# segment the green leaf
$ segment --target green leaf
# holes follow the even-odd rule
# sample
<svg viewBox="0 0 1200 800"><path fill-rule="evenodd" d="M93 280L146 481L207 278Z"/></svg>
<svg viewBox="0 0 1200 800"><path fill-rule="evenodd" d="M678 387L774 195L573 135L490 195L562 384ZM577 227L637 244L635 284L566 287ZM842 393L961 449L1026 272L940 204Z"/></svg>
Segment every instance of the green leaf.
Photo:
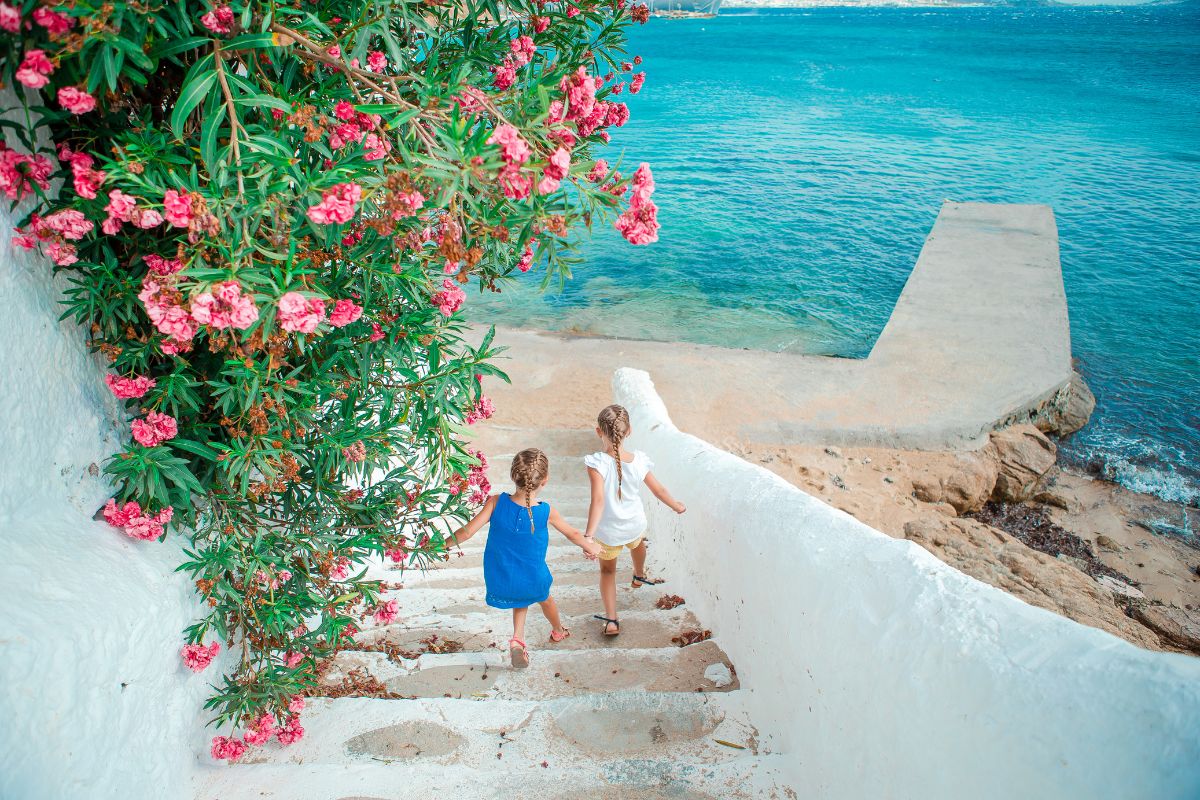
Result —
<svg viewBox="0 0 1200 800"><path fill-rule="evenodd" d="M189 115L205 98L217 80L213 54L208 54L195 64L187 75L171 116L170 125L178 138L183 139L183 128Z"/></svg>

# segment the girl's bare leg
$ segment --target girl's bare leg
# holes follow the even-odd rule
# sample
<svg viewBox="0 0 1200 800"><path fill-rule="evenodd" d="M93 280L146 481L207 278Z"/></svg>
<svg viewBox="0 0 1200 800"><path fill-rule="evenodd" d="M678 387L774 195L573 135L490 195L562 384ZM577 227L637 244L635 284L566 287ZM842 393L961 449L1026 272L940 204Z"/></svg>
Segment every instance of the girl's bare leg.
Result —
<svg viewBox="0 0 1200 800"><path fill-rule="evenodd" d="M548 599L539 604L543 613L552 626L553 631L561 634L564 630L558 610L557 605L553 597L548 597Z"/></svg>
<svg viewBox="0 0 1200 800"><path fill-rule="evenodd" d="M607 560L600 560L600 591L605 610L605 616L611 619L618 619L616 605L616 576L617 558ZM610 626L606 624L606 631Z"/></svg>
<svg viewBox="0 0 1200 800"><path fill-rule="evenodd" d="M525 624L529 608L516 608L512 609L513 615L513 623L514 631L513 638L521 641L525 641Z"/></svg>
<svg viewBox="0 0 1200 800"><path fill-rule="evenodd" d="M633 575L637 576L646 577L645 567L647 548L644 540L639 543L637 547L631 550L631 554L633 563ZM639 585L635 582L632 583L635 587Z"/></svg>
<svg viewBox="0 0 1200 800"><path fill-rule="evenodd" d="M513 608L514 641L509 641L509 648L510 660L513 667L518 669L528 667L529 663L529 657L527 649L524 645L525 635L524 631L528 608Z"/></svg>

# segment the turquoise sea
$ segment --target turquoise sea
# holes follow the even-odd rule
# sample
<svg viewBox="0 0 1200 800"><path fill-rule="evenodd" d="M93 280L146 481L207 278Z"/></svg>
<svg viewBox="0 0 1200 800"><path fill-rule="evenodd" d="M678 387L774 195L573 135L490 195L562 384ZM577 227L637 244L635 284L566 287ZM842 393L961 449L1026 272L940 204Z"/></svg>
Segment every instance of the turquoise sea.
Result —
<svg viewBox="0 0 1200 800"><path fill-rule="evenodd" d="M943 199L1050 203L1057 215L1075 355L1099 402L1091 424L1066 444L1067 458L1137 489L1197 505L1200 493L1200 5L1140 8L1017 8L728 10L709 20L653 21L632 33L631 52L645 57L646 89L630 99L633 120L616 134L610 161L624 152L627 173L643 159L653 166L663 228L656 246L631 248L611 229L597 231L574 278L562 292L539 297L532 281L505 295L471 299L474 318L528 326L772 350L864 356L885 324Z"/></svg>

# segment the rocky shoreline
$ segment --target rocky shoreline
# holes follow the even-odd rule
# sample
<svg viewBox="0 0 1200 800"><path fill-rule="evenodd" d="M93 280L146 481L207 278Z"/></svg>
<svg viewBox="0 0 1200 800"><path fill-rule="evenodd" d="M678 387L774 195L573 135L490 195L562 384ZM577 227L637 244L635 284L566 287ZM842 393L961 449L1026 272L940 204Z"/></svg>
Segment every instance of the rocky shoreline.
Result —
<svg viewBox="0 0 1200 800"><path fill-rule="evenodd" d="M1118 485L1060 468L1053 436L1066 436L1084 426L1095 401L1079 378L1063 395L1029 420L993 432L984 446L975 451L943 452L804 446L773 447L727 439L722 446L763 466L889 535L912 540L955 568L1033 604L1112 633L1145 648L1200 655L1200 542L1160 531L1152 522L1181 510L1155 497L1131 492Z"/></svg>

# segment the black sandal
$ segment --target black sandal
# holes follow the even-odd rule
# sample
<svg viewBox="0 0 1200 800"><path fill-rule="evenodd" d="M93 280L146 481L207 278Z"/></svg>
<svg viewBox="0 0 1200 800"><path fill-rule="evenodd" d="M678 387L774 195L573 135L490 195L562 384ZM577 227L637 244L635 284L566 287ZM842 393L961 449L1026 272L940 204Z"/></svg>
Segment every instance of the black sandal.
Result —
<svg viewBox="0 0 1200 800"><path fill-rule="evenodd" d="M613 619L600 615L594 615L595 618L606 623L603 632L605 636L615 636L620 634L620 621L617 619ZM611 632L608 629L609 624L616 626L616 630Z"/></svg>
<svg viewBox="0 0 1200 800"><path fill-rule="evenodd" d="M633 575L634 588L636 588L640 585L658 585L664 583L664 580L660 579L648 579L642 576Z"/></svg>

